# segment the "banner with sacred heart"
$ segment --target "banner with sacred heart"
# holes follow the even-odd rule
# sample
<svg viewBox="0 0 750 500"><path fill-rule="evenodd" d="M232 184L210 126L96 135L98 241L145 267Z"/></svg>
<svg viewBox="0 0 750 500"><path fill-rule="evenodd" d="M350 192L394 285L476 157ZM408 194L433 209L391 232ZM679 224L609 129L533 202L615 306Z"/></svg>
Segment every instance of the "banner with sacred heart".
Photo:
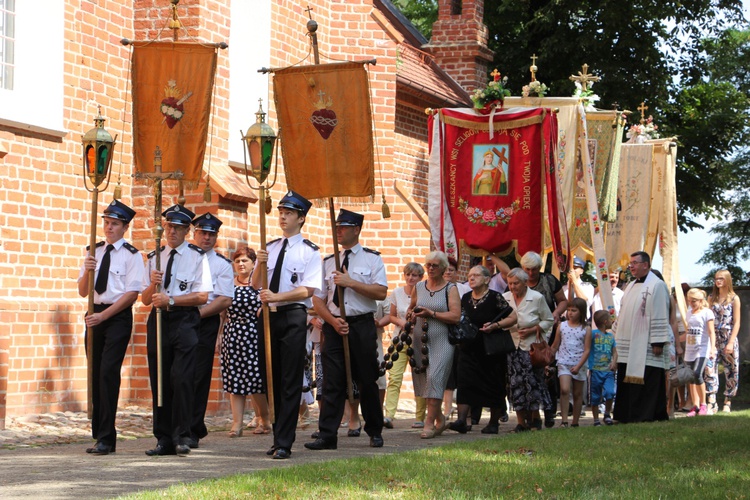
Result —
<svg viewBox="0 0 750 500"><path fill-rule="evenodd" d="M371 202L374 196L374 155L369 87L364 63L348 62L319 65L297 66L274 71L274 97L279 123L279 134L288 188L298 192L310 200L319 200L332 197L348 202Z"/></svg>
<svg viewBox="0 0 750 500"><path fill-rule="evenodd" d="M137 173L154 173L154 154L157 147L162 151L162 173L181 171L185 182L193 186L200 181L206 146L217 57L217 47L193 43L169 42L133 42L132 69L133 123L134 158Z"/></svg>
<svg viewBox="0 0 750 500"><path fill-rule="evenodd" d="M512 109L485 116L469 108L453 109L442 108L429 118L430 150L428 184L428 211L433 241L436 247L457 258L460 249L480 256L490 252L507 254L515 249L518 258L528 251L541 252L545 223L549 228L556 245L560 246L556 188L555 161L557 138L557 122L555 114L546 108ZM545 199L550 217L545 221Z"/></svg>

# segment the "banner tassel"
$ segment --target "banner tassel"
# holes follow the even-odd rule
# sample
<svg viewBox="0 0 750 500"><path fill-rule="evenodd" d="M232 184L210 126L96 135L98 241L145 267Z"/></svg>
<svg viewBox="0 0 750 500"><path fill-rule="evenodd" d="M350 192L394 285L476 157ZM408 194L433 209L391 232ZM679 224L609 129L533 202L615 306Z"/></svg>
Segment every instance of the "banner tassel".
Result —
<svg viewBox="0 0 750 500"><path fill-rule="evenodd" d="M389 208L386 201L384 194L382 196L382 205L381 209L383 218L386 219L391 217L390 209Z"/></svg>

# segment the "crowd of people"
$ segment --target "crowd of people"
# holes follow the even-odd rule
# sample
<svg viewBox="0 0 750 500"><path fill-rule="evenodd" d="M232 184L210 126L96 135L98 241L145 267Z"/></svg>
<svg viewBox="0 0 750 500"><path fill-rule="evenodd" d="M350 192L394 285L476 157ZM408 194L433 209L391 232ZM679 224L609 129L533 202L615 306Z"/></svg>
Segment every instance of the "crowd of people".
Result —
<svg viewBox="0 0 750 500"><path fill-rule="evenodd" d="M409 262L403 267L403 284L390 292L381 253L359 243L365 216L342 208L336 220L336 254L322 258L318 247L301 234L311 202L291 190L277 204L282 237L257 250L240 245L229 260L214 251L222 222L209 212L198 216L180 204L163 212L165 245L149 254L145 267L141 254L123 238L136 212L115 199L103 212L104 240L84 259L78 281L79 294L86 297L93 283L94 309L86 318L87 335L93 335L93 445L86 453L104 456L117 450L115 419L122 364L132 329L132 307L138 298L151 309L147 325L148 364L153 398L153 428L156 444L146 455L188 455L208 434L204 422L217 343L223 390L228 394L233 418L229 437L242 438L247 397L256 415L248 426L255 435L273 433L273 445L266 454L277 460L290 458L299 420L316 397L319 407L318 427L304 447L310 450L336 450L342 421L349 420L348 437L367 433L370 447L383 447L383 429L393 428L405 371L410 367L416 401L414 427L423 439L433 439L448 430L464 434L477 424L483 408L489 408L489 420L480 432L495 435L512 410L516 416L515 433L554 427L559 414L561 428L578 427L585 401L590 405L595 426L668 419L674 409L674 395L689 417L717 412L718 364L724 366L725 384L722 411L729 412L738 387L740 303L728 271L717 271L710 296L698 289L687 289L688 312L681 332L676 302L646 252L633 252L629 265L630 282L620 289L620 269L608 270L616 314L605 309L598 288L582 280L586 263L576 256L566 284L544 270L543 257L530 251L513 270L494 254L468 270L466 283L460 283L458 263L438 250L426 254L423 263ZM691 373L682 383L674 376L680 363ZM387 352L383 351L383 333L392 325ZM457 416L451 421L455 393ZM193 243L185 240L193 226Z"/></svg>

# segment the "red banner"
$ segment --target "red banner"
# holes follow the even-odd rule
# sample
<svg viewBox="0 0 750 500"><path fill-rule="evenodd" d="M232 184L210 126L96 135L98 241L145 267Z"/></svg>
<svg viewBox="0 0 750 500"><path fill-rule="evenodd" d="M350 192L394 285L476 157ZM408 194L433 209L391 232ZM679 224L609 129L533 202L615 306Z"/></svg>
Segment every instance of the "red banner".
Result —
<svg viewBox="0 0 750 500"><path fill-rule="evenodd" d="M508 253L514 246L519 257L528 251L541 252L543 244L543 224L548 221L555 245L559 246L560 239L557 220L554 167L554 151L557 135L555 115L545 108L519 109L515 108L489 117L468 109L442 109L430 119L431 148L430 167L430 223L436 246L455 256L461 244L483 252ZM550 216L545 218L545 192ZM489 129L491 119L493 126L492 134Z"/></svg>

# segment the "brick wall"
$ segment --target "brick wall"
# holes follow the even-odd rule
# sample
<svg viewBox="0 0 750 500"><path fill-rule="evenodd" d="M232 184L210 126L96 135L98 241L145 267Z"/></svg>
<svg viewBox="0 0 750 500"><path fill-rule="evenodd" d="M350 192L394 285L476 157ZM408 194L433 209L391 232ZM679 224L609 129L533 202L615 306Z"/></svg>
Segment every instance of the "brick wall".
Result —
<svg viewBox="0 0 750 500"><path fill-rule="evenodd" d="M112 184L100 197L100 208L112 199L113 188L121 172L122 200L138 210L127 237L146 254L155 248L152 234L154 202L150 187L132 181L132 137L128 71L129 49L118 43L121 38L140 40L155 37L171 13L168 0L118 0L80 1L66 0L64 72L65 90L64 127L68 134L61 138L32 131L0 127L0 144L9 151L0 160L0 318L4 326L0 331L0 429L7 415L60 410L83 410L86 406L86 366L83 345L83 317L87 300L77 295L76 282L90 231L90 194L83 188L80 136L92 127L99 104L106 119L105 128L119 135L113 165ZM376 198L370 205L346 207L366 214L361 242L382 252L392 289L402 284L401 267L412 260L422 261L430 246L429 234L405 202L394 191L394 181L402 184L426 212L427 190L426 114L417 108L397 102L396 73L397 41L384 26L382 16L374 15L371 0L311 0L312 16L317 20L321 62L377 58L377 65L368 67L376 132ZM240 243L259 248L259 207L226 199L213 192L211 202L203 202L203 185L186 193L186 205L198 214L209 210L224 221L217 249L228 257ZM281 67L299 63L309 55L306 4L284 1L273 3L271 67ZM146 357L145 322L149 310L138 304L135 310L135 330L123 368L121 406L151 404ZM228 0L181 0L177 12L192 37L209 42L228 41L231 27ZM228 130L229 71L227 51L219 51L212 130L214 135L204 165L227 163L228 144L237 134ZM303 232L328 255L332 247L328 207L313 207ZM217 360L210 411L224 411L229 407L221 386ZM269 192L275 206L286 190L282 168L276 186ZM268 240L279 237L275 209L268 218ZM164 188L164 209L176 201L177 188L171 185ZM382 195L390 208L391 219L381 217ZM269 106L269 122L275 129L275 106ZM164 31L161 38L171 38L171 32Z"/></svg>

